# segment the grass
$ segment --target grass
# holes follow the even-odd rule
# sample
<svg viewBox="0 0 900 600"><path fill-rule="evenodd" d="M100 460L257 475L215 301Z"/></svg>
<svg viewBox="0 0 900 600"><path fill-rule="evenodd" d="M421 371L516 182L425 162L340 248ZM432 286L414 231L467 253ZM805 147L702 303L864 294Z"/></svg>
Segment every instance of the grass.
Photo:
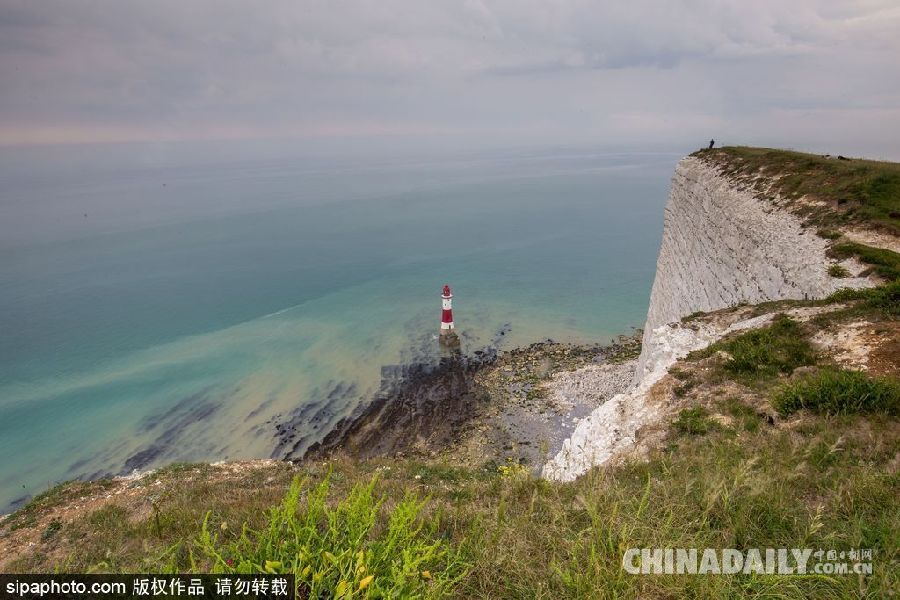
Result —
<svg viewBox="0 0 900 600"><path fill-rule="evenodd" d="M734 397L729 397L718 401L718 408L725 414L731 417L734 422L734 427L736 431L740 431L757 432L763 420L763 416L757 410L743 402L741 399Z"/></svg>
<svg viewBox="0 0 900 600"><path fill-rule="evenodd" d="M714 426L715 422L708 417L708 411L702 407L694 407L680 411L678 419L675 421L674 426L676 430L682 433L692 435L700 435L708 433Z"/></svg>
<svg viewBox="0 0 900 600"><path fill-rule="evenodd" d="M18 518L12 521L0 521L0 525L5 525L9 522L12 529L34 525L36 515L48 507L77 498L90 490L105 489L112 485L111 479L100 479L92 482L84 482L75 480L67 481L51 486L46 490L30 499L16 514Z"/></svg>
<svg viewBox="0 0 900 600"><path fill-rule="evenodd" d="M210 524L211 512L204 520L196 545L203 570L218 573L294 573L301 597L331 596L345 598L365 596L384 597L442 597L467 573L457 550L435 534L434 521L427 523L420 517L426 502L412 492L406 494L388 511L381 511L387 497L375 493L378 476L356 483L347 495L332 506L327 503L331 480L327 476L311 489L304 480L295 477L281 504L269 511L266 525L256 530L244 526L239 539L223 542L218 539L222 527Z"/></svg>
<svg viewBox="0 0 900 600"><path fill-rule="evenodd" d="M817 317L815 321L820 322L848 316L860 316L888 318L894 318L900 315L900 281L895 281L874 288L856 289L845 289L839 290L825 299L822 303L856 302L853 306L837 312Z"/></svg>
<svg viewBox="0 0 900 600"><path fill-rule="evenodd" d="M801 409L809 409L817 412L831 415L881 412L895 417L900 416L900 382L887 378L874 378L860 372L827 367L812 374L807 375L797 381L784 385L774 396L772 403L781 415L789 415Z"/></svg>
<svg viewBox="0 0 900 600"><path fill-rule="evenodd" d="M830 254L840 258L856 256L863 262L870 265L876 273L889 281L895 281L900 279L900 255L888 249L877 248L857 243L848 242L834 245L830 250Z"/></svg>
<svg viewBox="0 0 900 600"><path fill-rule="evenodd" d="M800 324L784 314L778 314L774 319L771 325L716 342L702 350L693 352L687 356L690 361L709 357L721 351L727 354L727 358L720 365L721 370L735 379L748 384L765 382L780 374L788 374L798 367L816 364L817 356Z"/></svg>
<svg viewBox="0 0 900 600"><path fill-rule="evenodd" d="M695 155L714 161L729 175L746 178L764 175L764 181L756 181L757 191L764 194L770 192L763 186L772 185L777 194L789 199L797 199L806 196L825 202L828 206L810 209L808 217L826 232L830 226L859 221L900 235L900 164L858 159L844 160L785 150L742 147L725 147L698 151Z"/></svg>
<svg viewBox="0 0 900 600"><path fill-rule="evenodd" d="M896 588L900 513L895 509L899 475L889 468L900 439L896 421L880 416L809 416L802 429L748 428L741 419L756 419L751 408L732 398L723 409L741 416L732 426L709 427L704 435L683 435L645 462L595 470L571 484L560 484L493 470L432 466L404 460L271 467L242 479L219 483L200 470L167 473L145 490L161 489L162 533L156 534L152 514L111 504L64 524L15 566L16 570L145 572L150 571L296 572L308 597L333 597L340 587L344 597L413 597L447 595L460 598L671 598L684 597L881 598ZM695 548L874 548L874 573L869 576L635 576L622 571L624 549L644 547ZM689 421L711 418L703 411Z"/></svg>

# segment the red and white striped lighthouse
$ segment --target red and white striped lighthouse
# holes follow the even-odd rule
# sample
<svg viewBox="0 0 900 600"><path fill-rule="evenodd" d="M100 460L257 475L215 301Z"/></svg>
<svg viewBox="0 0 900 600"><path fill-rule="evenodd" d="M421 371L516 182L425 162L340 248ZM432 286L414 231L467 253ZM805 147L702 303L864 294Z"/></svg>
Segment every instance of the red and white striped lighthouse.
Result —
<svg viewBox="0 0 900 600"><path fill-rule="evenodd" d="M458 343L458 338L455 333L452 311L452 300L453 296L449 285L444 285L442 295L442 314L440 332L440 338L443 343L448 344L453 344Z"/></svg>
<svg viewBox="0 0 900 600"><path fill-rule="evenodd" d="M444 285L442 296L442 307L441 334L444 335L453 331L454 327L452 312L452 300L453 296L449 285Z"/></svg>

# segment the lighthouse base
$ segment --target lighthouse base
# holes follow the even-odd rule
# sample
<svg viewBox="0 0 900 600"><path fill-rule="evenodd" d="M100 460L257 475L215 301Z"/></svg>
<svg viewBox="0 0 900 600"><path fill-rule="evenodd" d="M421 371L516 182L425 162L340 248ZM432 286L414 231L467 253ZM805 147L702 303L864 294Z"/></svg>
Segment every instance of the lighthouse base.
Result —
<svg viewBox="0 0 900 600"><path fill-rule="evenodd" d="M441 329L439 339L441 345L448 347L458 347L460 344L460 340L459 338L453 329Z"/></svg>

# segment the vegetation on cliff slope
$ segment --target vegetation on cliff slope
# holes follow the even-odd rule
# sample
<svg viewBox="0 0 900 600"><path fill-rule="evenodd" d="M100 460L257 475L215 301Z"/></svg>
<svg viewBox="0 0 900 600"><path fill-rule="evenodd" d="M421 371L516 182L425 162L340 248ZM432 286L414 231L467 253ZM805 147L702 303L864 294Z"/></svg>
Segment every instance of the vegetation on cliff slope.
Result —
<svg viewBox="0 0 900 600"><path fill-rule="evenodd" d="M764 195L773 191L786 199L796 200L804 197L824 203L818 207L807 205L805 209L812 221L824 225L856 222L879 227L896 234L900 234L900 164L860 159L846 159L777 149L730 146L698 151L695 155L719 164L726 174L751 181L756 190Z"/></svg>
<svg viewBox="0 0 900 600"><path fill-rule="evenodd" d="M778 374L790 373L798 367L815 364L816 356L810 343L802 333L800 324L783 314L775 317L772 324L737 336L721 340L702 350L689 354L690 359L704 358L720 352L727 355L727 359L721 362L722 369L745 382L769 379Z"/></svg>
<svg viewBox="0 0 900 600"><path fill-rule="evenodd" d="M872 247L857 243L845 242L834 245L830 249L830 253L839 258L856 257L865 264L871 265L873 271L886 280L893 281L900 279L900 255L890 250Z"/></svg>

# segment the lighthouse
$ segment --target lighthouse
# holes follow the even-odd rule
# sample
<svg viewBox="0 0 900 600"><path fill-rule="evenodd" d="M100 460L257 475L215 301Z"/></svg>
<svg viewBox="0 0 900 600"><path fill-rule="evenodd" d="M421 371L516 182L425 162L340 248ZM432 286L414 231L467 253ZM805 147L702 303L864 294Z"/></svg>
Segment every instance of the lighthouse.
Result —
<svg viewBox="0 0 900 600"><path fill-rule="evenodd" d="M441 297L442 301L442 314L440 330L440 341L446 345L459 345L459 340L454 330L454 325L452 311L452 300L453 296L449 285L444 285Z"/></svg>

